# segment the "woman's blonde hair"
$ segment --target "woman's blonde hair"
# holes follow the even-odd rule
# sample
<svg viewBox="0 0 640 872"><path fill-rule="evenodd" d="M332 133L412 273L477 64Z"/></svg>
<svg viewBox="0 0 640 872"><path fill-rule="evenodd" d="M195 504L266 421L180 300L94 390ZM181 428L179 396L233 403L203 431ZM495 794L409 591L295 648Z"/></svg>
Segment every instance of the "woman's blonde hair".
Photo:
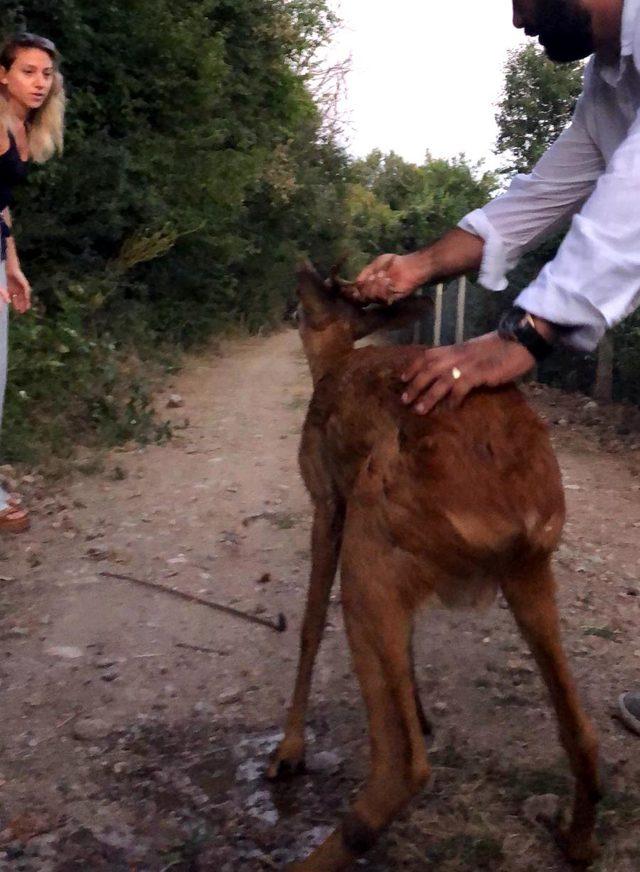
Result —
<svg viewBox="0 0 640 872"><path fill-rule="evenodd" d="M63 78L59 70L59 55L52 41L29 33L20 33L7 41L0 50L0 64L5 70L9 70L15 61L19 51L25 48L37 48L49 54L53 62L54 68L52 85L44 104L32 113L28 120L27 130L30 154L31 158L38 163L44 163L57 152L62 155L64 139L64 118L66 101ZM9 104L5 97L6 88L0 84L0 124L8 126Z"/></svg>

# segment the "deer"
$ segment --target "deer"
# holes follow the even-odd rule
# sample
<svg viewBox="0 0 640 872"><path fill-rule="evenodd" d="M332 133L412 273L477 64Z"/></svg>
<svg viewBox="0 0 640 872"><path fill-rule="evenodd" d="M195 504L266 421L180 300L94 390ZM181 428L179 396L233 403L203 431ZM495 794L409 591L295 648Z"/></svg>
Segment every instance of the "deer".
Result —
<svg viewBox="0 0 640 872"><path fill-rule="evenodd" d="M418 610L432 601L450 608L485 606L501 591L540 670L557 717L560 738L576 783L571 822L562 833L562 845L569 860L587 865L598 855L594 831L600 790L597 735L581 705L561 639L552 556L559 543L565 519L565 502L559 466L545 425L516 385L474 390L456 410L443 403L423 417L401 403L401 374L424 348L416 345L356 346L358 340L378 330L415 320L424 303L417 297L386 306L361 307L347 298L336 274L324 281L309 263L298 270L298 328L314 386L300 443L299 466L313 505L310 580L302 628L298 670L283 737L268 765L267 778L277 780L304 770L305 722L314 663L324 630L332 586L339 566L343 615L352 660L367 711L370 745L369 776L340 824L308 857L289 867L290 872L332 872L348 868L374 844L382 832L431 778L424 735L431 731L417 692L412 646L413 628Z"/></svg>

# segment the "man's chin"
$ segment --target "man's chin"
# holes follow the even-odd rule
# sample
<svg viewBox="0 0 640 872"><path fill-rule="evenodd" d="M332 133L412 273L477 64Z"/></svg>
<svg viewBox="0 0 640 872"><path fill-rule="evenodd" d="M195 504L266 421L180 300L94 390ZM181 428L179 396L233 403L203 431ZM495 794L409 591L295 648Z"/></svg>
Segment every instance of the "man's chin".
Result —
<svg viewBox="0 0 640 872"><path fill-rule="evenodd" d="M591 55L595 50L593 45L584 43L580 45L555 44L551 41L547 43L540 40L540 43L545 52L546 56L554 63L570 63L585 59Z"/></svg>

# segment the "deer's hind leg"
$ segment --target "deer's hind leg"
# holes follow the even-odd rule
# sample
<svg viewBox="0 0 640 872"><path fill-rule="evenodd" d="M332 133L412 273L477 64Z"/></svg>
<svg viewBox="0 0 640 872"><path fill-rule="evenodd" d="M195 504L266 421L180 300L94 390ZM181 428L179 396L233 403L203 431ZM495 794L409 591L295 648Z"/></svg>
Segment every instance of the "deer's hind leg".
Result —
<svg viewBox="0 0 640 872"><path fill-rule="evenodd" d="M336 573L342 535L343 511L334 503L330 501L315 508L312 535L312 566L301 635L298 667L293 695L287 718L284 737L274 754L267 770L267 777L272 780L288 776L302 770L304 766L305 748L304 728L314 664L325 628L330 595Z"/></svg>
<svg viewBox="0 0 640 872"><path fill-rule="evenodd" d="M598 742L593 726L582 709L561 640L560 624L555 596L555 583L548 558L522 574L503 583L503 591L519 626L534 655L550 694L558 719L560 740L567 753L576 782L575 798L572 821L566 837L566 851L570 860L584 863L593 860L598 851L594 839L597 804L601 794L598 767Z"/></svg>
<svg viewBox="0 0 640 872"><path fill-rule="evenodd" d="M410 652L413 609L405 600L398 586L403 568L372 538L370 530L348 521L342 558L342 596L346 627L353 661L367 709L370 738L370 772L365 784L356 797L341 826L306 860L291 868L297 872L334 872L348 867L360 855L372 847L378 836L427 781L430 773L420 719L417 710Z"/></svg>

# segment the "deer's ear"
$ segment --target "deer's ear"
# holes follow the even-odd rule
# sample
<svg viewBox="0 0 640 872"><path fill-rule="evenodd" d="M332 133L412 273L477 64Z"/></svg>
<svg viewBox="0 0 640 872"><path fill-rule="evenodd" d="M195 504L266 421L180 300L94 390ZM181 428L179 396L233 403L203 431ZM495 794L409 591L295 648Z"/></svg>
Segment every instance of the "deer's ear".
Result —
<svg viewBox="0 0 640 872"><path fill-rule="evenodd" d="M326 319L330 294L325 283L310 262L305 262L297 269L297 293L304 312L311 324L318 323Z"/></svg>

